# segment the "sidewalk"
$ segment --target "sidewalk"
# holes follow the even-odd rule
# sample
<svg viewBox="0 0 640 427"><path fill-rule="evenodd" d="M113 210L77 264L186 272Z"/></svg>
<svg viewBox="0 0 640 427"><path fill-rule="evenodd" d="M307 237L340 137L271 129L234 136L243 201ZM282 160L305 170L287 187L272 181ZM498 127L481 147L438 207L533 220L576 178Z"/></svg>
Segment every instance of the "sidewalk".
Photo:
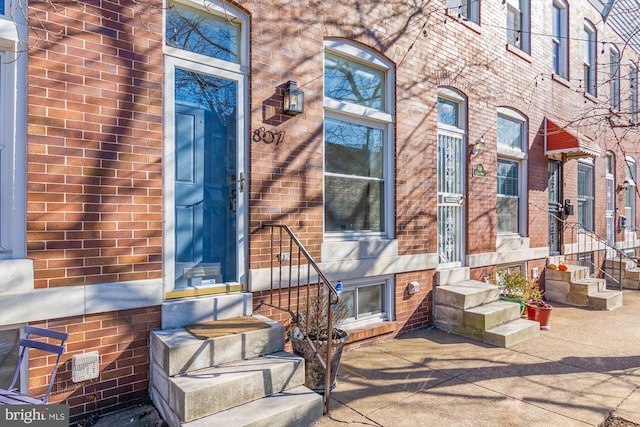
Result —
<svg viewBox="0 0 640 427"><path fill-rule="evenodd" d="M554 307L550 331L541 331L539 338L505 349L491 346L433 329L418 331L394 340L344 353L339 373L339 382L332 395L331 414L318 423L318 427L341 426L556 426L598 426L611 414L631 422L618 425L640 425L640 291L624 291L624 306L610 312L590 310L560 305Z"/></svg>
<svg viewBox="0 0 640 427"><path fill-rule="evenodd" d="M492 426L599 426L611 414L624 419L607 426L623 426L640 425L640 291L624 291L624 306L610 312L556 305L552 314L551 331L541 331L539 338L506 349L495 347L433 329L423 330L373 346L343 352L338 384L332 395L331 414L323 418L315 427L352 426ZM161 420L151 405L144 405L112 415L101 417L95 425L99 427L130 426L161 426Z"/></svg>

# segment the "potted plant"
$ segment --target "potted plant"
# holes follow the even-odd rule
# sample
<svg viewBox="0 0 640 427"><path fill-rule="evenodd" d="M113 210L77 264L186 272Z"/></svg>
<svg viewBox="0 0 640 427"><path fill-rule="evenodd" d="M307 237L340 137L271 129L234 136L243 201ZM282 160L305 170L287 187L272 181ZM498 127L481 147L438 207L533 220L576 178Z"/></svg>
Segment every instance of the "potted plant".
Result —
<svg viewBox="0 0 640 427"><path fill-rule="evenodd" d="M541 330L550 330L550 316L553 307L543 299L544 295L543 291L540 290L538 284L535 282L530 282L530 285L526 293L526 303L528 319L539 322Z"/></svg>
<svg viewBox="0 0 640 427"><path fill-rule="evenodd" d="M519 303L522 315L524 313L525 305L530 285L529 281L525 275L517 271L502 270L497 272L497 285L501 291L501 300Z"/></svg>
<svg viewBox="0 0 640 427"><path fill-rule="evenodd" d="M328 317L327 312L329 305L329 294L325 292L302 300L296 309L297 326L290 330L288 335L292 345L294 354L304 358L305 362L305 386L317 393L324 394L326 383L326 371L320 359L326 362L327 356L328 340L331 339L331 355L330 390L336 387L336 376L344 345L348 338L348 333L339 328L340 324L348 315L348 310L342 298L337 304L332 304L332 331L328 332Z"/></svg>

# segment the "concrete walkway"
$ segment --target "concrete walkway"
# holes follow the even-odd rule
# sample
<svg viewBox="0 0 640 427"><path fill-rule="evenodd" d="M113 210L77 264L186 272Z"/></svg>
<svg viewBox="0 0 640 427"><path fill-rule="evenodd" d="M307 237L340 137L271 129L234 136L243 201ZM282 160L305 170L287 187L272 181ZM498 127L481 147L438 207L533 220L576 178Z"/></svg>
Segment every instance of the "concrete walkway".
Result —
<svg viewBox="0 0 640 427"><path fill-rule="evenodd" d="M343 354L338 385L332 394L331 411L316 427L373 426L395 427L438 426L596 426L602 423L610 413L640 425L640 291L624 291L624 306L610 312L556 305L552 314L552 330L542 332L538 338L507 349L492 346L432 329L423 330L373 346L351 350ZM135 426L158 427L164 424L152 405L142 405L117 413L101 417L95 427Z"/></svg>
<svg viewBox="0 0 640 427"><path fill-rule="evenodd" d="M373 346L348 351L343 354L338 385L332 394L330 417L324 417L317 427L342 426L564 426L598 426L612 413L629 421L640 424L640 291L624 291L624 306L609 312L556 305L552 314L551 331L542 331L538 338L507 349L495 347L433 329L423 330Z"/></svg>

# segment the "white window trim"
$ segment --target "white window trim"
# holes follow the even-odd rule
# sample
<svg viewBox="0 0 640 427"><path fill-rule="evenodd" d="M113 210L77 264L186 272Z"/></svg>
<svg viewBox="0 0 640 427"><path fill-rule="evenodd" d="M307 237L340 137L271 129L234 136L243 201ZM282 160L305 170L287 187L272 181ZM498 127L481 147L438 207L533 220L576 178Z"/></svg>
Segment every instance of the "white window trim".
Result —
<svg viewBox="0 0 640 427"><path fill-rule="evenodd" d="M530 0L521 0L526 4L523 4L521 9L520 0L507 0L508 5L509 4L521 13L521 28L519 34L520 43L520 47L513 45L511 45L518 49L524 52L529 54L531 50L531 34L530 11L531 7Z"/></svg>
<svg viewBox="0 0 640 427"><path fill-rule="evenodd" d="M447 8L456 14L460 13L460 15L464 17L467 10L462 11L464 8L468 8L468 16L466 16L466 19L475 23L479 25L479 12L480 0L447 0Z"/></svg>
<svg viewBox="0 0 640 427"><path fill-rule="evenodd" d="M375 316L369 316L363 319L343 323L340 327L345 330L355 329L361 327L371 324L388 321L393 321L395 318L395 284L393 275L372 277L346 280L342 281L343 287L343 291L350 290L356 287L361 287L369 285L384 284L384 302L383 313Z"/></svg>
<svg viewBox="0 0 640 427"><path fill-rule="evenodd" d="M591 232L595 231L596 222L595 213L596 196L595 191L595 183L596 177L595 172L595 162L591 159L578 159L578 167L575 173L578 173L580 164L581 165L589 166L591 169L591 186L592 184L591 193L591 212L589 213L592 222L591 229L586 229L586 231ZM578 203L580 198L580 194L576 193L577 201ZM576 190L579 186L578 182ZM576 209L576 216L577 214L577 207Z"/></svg>
<svg viewBox="0 0 640 427"><path fill-rule="evenodd" d="M640 102L639 97L639 91L638 87L639 83L639 73L638 66L635 62L630 62L630 76L633 76L630 80L630 104L632 123L638 123L638 117L639 113L638 111Z"/></svg>
<svg viewBox="0 0 640 427"><path fill-rule="evenodd" d="M584 81L585 92L593 96L597 96L597 30L591 22L585 20L584 25L584 33L588 33L589 37L583 41L585 52L588 48L591 63L586 62L586 57L583 58L583 62L585 66L589 66L589 74L592 79L592 87L588 87L587 81Z"/></svg>
<svg viewBox="0 0 640 427"><path fill-rule="evenodd" d="M324 42L325 51L371 67L377 68L385 72L385 98L384 111L322 96L325 116L331 118L383 129L384 133L383 171L384 191L384 229L383 233L375 232L323 232L327 241L359 240L369 238L394 239L394 184L395 180L394 161L394 143L395 101L394 72L392 66L380 56L371 51L365 50L345 41L329 39ZM323 165L323 178L326 173Z"/></svg>
<svg viewBox="0 0 640 427"><path fill-rule="evenodd" d="M557 74L562 78L568 79L569 56L568 47L568 29L569 25L568 4L561 0L554 0L552 4L561 10L560 15L560 34L558 34L558 38L552 36L553 42L559 44L559 69Z"/></svg>
<svg viewBox="0 0 640 427"><path fill-rule="evenodd" d="M187 51L167 45L165 42L166 28L166 7L163 12L163 54L173 56L208 66L212 66L238 73L249 74L249 50L247 47L249 44L249 18L239 10L222 0L173 0L173 2L182 4L219 17L231 19L241 25L239 45L241 46L240 59L240 64L233 63Z"/></svg>
<svg viewBox="0 0 640 427"><path fill-rule="evenodd" d="M617 111L620 111L621 107L621 66L622 64L620 51L613 45L610 49L609 53L610 69L609 67L610 77L610 95L610 106ZM614 62L612 60L615 55L617 65L617 69L614 75L611 71L614 66Z"/></svg>
<svg viewBox="0 0 640 427"><path fill-rule="evenodd" d="M234 13L234 17L241 20L243 26L240 44L241 54L241 66L230 62L222 61L207 57L207 61L204 61L202 55L193 54L179 49L171 48L165 45L164 58L164 82L165 86L164 105L164 159L163 163L164 213L164 264L165 292L171 292L175 286L175 151L174 143L175 93L174 83L175 69L179 68L216 76L226 79L236 81L238 85L238 117L237 140L242 142L238 155L244 165L248 165L248 138L245 131L249 128L248 81L247 72L248 68L242 64L244 60L248 61L248 18L229 5L216 1L211 1L204 10L208 11ZM238 199L238 226L248 230L248 216L245 208L248 191L244 191ZM244 245L244 250L239 250L237 265L244 265L247 258L248 245ZM192 6L203 2L182 2ZM245 277L240 277L241 282L246 282L246 270ZM163 25L166 26L166 16L163 16Z"/></svg>
<svg viewBox="0 0 640 427"><path fill-rule="evenodd" d="M20 259L26 257L26 197L27 187L26 183L27 167L26 154L27 77L27 55L22 42L27 39L27 26L18 8L26 8L26 3L17 4L12 2L6 4L7 9L12 6L13 10L5 10L6 15L0 20L0 54L3 58L0 62L0 101L3 106L0 122L0 171L2 175L0 182L0 259ZM6 18L13 17L17 20L14 22Z"/></svg>
<svg viewBox="0 0 640 427"><path fill-rule="evenodd" d="M630 156L626 156L625 161L625 178L628 179L632 186L631 186L629 190L634 197L632 203L630 207L626 207L626 200L625 202L625 216L627 216L627 230L632 230L630 231L635 232L636 223L635 218L637 211L637 199L636 195L637 177L637 163L635 159ZM631 210L629 215L626 211L627 209Z"/></svg>
<svg viewBox="0 0 640 427"><path fill-rule="evenodd" d="M527 117L512 109L504 107L498 107L496 119L500 116L518 121L522 124L522 146L520 150L501 144L496 144L498 157L505 160L519 161L519 165L518 188L520 200L519 205L519 221L518 225L519 233L498 233L502 237L512 235L524 237L528 235L527 231L528 217L528 186L527 182L528 170L528 138L529 133Z"/></svg>
<svg viewBox="0 0 640 427"><path fill-rule="evenodd" d="M467 117L467 100L458 92L450 88L444 87L440 87L438 90L438 98L442 98L456 103L459 109L458 116L459 121L458 126L454 126L442 123L438 121L437 125L439 129L450 131L463 136L463 144L466 139Z"/></svg>

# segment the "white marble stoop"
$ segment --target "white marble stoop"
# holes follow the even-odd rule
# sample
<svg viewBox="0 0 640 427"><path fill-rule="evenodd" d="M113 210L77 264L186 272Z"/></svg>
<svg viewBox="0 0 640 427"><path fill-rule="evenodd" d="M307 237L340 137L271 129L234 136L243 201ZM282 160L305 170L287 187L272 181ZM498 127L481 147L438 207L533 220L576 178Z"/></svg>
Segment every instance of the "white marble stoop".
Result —
<svg viewBox="0 0 640 427"><path fill-rule="evenodd" d="M616 277L619 270L622 274L621 280L622 288L636 290L640 290L640 267L638 267L636 262L629 260L615 260L608 259L605 263L605 270ZM620 285L611 280L607 280L607 285L611 287L617 287Z"/></svg>
<svg viewBox="0 0 640 427"><path fill-rule="evenodd" d="M434 322L436 327L442 330L498 346L508 347L535 337L539 335L539 323L521 318L519 304L500 300L500 291L497 286L479 281L470 280L470 271L468 267L437 271L437 285L434 289Z"/></svg>
<svg viewBox="0 0 640 427"><path fill-rule="evenodd" d="M215 338L202 340L194 336L181 327L154 331L151 335L151 396L154 404L170 427L238 426L309 426L323 417L323 401L321 396L304 387L304 360L284 351L285 337L284 326L263 316L254 316L269 324L269 328ZM234 309L217 311L236 314ZM212 305L221 308L219 300ZM216 315L216 320L235 316L221 317Z"/></svg>
<svg viewBox="0 0 640 427"><path fill-rule="evenodd" d="M623 297L622 292L615 290L608 290L605 279L589 277L589 267L567 264L567 271L545 269L545 293L546 299L552 302L559 302L571 305L588 307L601 310L612 310L622 305Z"/></svg>

